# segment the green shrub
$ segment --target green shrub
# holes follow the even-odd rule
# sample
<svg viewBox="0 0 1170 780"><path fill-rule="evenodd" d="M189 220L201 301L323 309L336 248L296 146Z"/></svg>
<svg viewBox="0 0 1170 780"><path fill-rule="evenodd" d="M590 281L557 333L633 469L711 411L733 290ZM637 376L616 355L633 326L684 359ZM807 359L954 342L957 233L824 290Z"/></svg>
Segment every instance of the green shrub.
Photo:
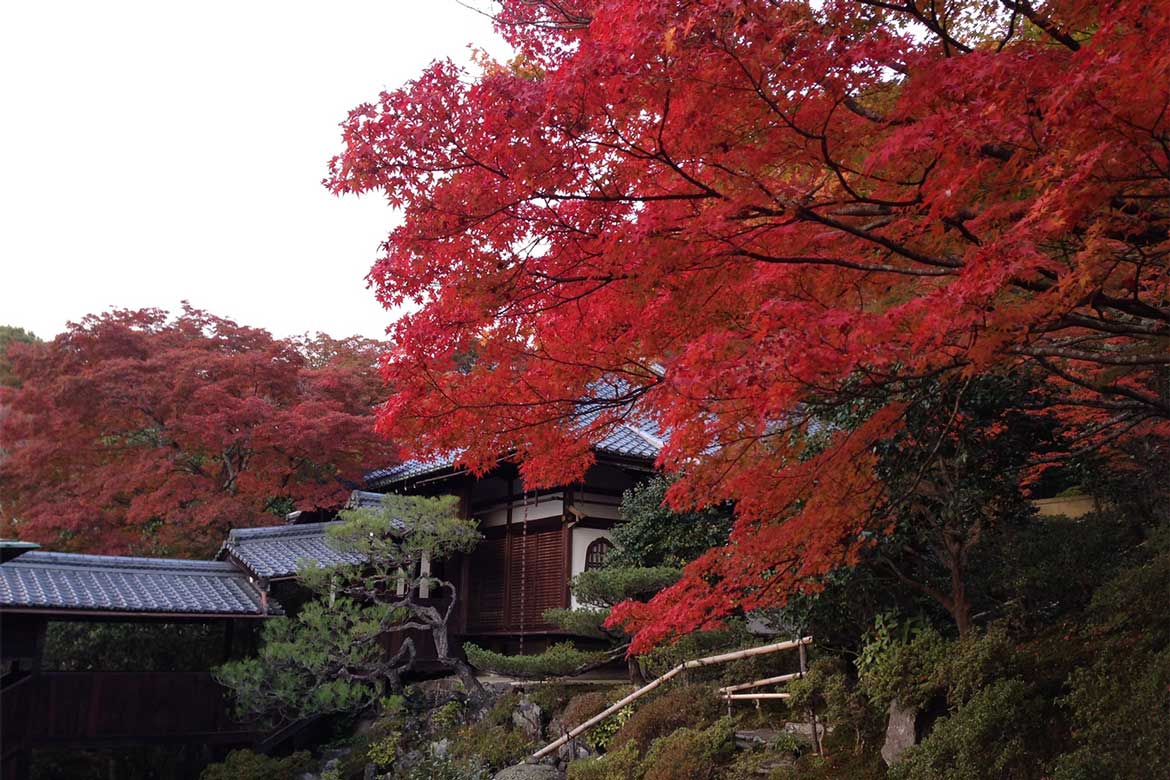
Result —
<svg viewBox="0 0 1170 780"><path fill-rule="evenodd" d="M630 741L621 749L608 752L601 756L571 762L568 766L567 780L641 780L640 765L641 754L636 745Z"/></svg>
<svg viewBox="0 0 1170 780"><path fill-rule="evenodd" d="M950 645L946 661L938 669L939 683L946 688L948 701L953 706L959 706L967 702L986 686L996 680L1010 677L1016 664L1017 649L1005 632L993 626L985 633L973 635Z"/></svg>
<svg viewBox="0 0 1170 780"><path fill-rule="evenodd" d="M582 691L582 687L551 683L532 686L525 694L529 700L541 708L545 713L552 713L562 711L570 700Z"/></svg>
<svg viewBox="0 0 1170 780"><path fill-rule="evenodd" d="M464 763L471 762L493 771L515 764L522 759L535 747L523 732L513 726L511 715L519 700L518 695L510 694L499 699L480 721L465 726L457 731L452 738L451 753L453 758L459 759Z"/></svg>
<svg viewBox="0 0 1170 780"><path fill-rule="evenodd" d="M433 711L430 716L430 724L436 734L446 734L452 731L462 724L464 717L464 704L457 700L452 700Z"/></svg>
<svg viewBox="0 0 1170 780"><path fill-rule="evenodd" d="M734 728L730 718L723 718L705 729L681 728L654 742L641 765L643 780L713 780L717 775L720 766L730 760L734 750Z"/></svg>
<svg viewBox="0 0 1170 780"><path fill-rule="evenodd" d="M664 505L665 494L672 481L670 477L657 475L648 481L625 492L622 497L621 512L623 522L614 527L613 536L616 547L607 558L607 566L681 566L703 554L709 549L726 544L733 521L733 512L728 505L686 512L674 512Z"/></svg>
<svg viewBox="0 0 1170 780"><path fill-rule="evenodd" d="M827 657L813 663L805 677L789 682L785 689L791 696L787 703L795 717L804 718L805 713L810 709L832 724L838 733L849 732L853 735L852 752L860 752L868 741L874 741L882 735L885 724L884 714L863 692L857 682L850 676L847 664L839 658Z"/></svg>
<svg viewBox="0 0 1170 780"><path fill-rule="evenodd" d="M285 780L311 770L314 765L311 755L306 751L297 752L283 758L274 758L248 750L236 750L229 753L224 762L208 765L200 775L200 780Z"/></svg>
<svg viewBox="0 0 1170 780"><path fill-rule="evenodd" d="M1170 766L1170 727L1166 726L1170 707L1170 632L1166 612L1166 595L1170 588L1170 550L1163 548L1166 538L1156 537L1146 544L1158 553L1147 563L1127 570L1096 592L1079 639L1093 650L1092 662L1070 675L1068 696L1061 702L1072 712L1074 748L1057 760L1054 775L1058 780L1105 780L1109 778L1154 776L1153 768Z"/></svg>
<svg viewBox="0 0 1170 780"><path fill-rule="evenodd" d="M614 736L630 718L634 711L632 705L627 705L588 731L584 736L588 744L595 750L603 752L607 750Z"/></svg>
<svg viewBox="0 0 1170 780"><path fill-rule="evenodd" d="M942 690L943 683L940 677L940 670L947 660L950 650L949 643L935 630L928 628L914 632L908 641L893 640L880 633L863 650L858 664L862 686L867 696L883 709L896 699L904 706L922 708Z"/></svg>
<svg viewBox="0 0 1170 780"><path fill-rule="evenodd" d="M654 698L638 707L620 729L616 731L609 743L610 748L619 749L632 742L642 751L647 750L653 741L684 727L701 727L719 718L719 703L712 689L705 686L689 685L675 688Z"/></svg>
<svg viewBox="0 0 1170 780"><path fill-rule="evenodd" d="M927 738L919 745L909 749L890 771L890 780L985 780L990 777L999 780L1038 780L1047 776L1042 761L1037 760L1036 744L1043 728L1043 701L1034 689L1017 679L995 682L981 689L954 713L937 721Z"/></svg>
<svg viewBox="0 0 1170 780"><path fill-rule="evenodd" d="M602 627L609 614L609 610L596 608L585 607L576 609L569 609L559 608L547 610L542 614L546 621L559 627L569 633L577 636L601 639L610 639L612 634Z"/></svg>
<svg viewBox="0 0 1170 780"><path fill-rule="evenodd" d="M667 566L643 567L608 567L584 571L573 578L570 585L572 592L579 602L592 607L603 608L611 607L630 598L648 597L675 583L681 575L680 569Z"/></svg>
<svg viewBox="0 0 1170 780"><path fill-rule="evenodd" d="M464 644L464 650L471 665L480 670L494 672L503 675L526 678L544 678L567 675L588 664L596 663L605 659L607 654L603 652L590 652L578 650L570 641L554 644L544 652L536 655L520 656L509 656L482 648L470 643Z"/></svg>

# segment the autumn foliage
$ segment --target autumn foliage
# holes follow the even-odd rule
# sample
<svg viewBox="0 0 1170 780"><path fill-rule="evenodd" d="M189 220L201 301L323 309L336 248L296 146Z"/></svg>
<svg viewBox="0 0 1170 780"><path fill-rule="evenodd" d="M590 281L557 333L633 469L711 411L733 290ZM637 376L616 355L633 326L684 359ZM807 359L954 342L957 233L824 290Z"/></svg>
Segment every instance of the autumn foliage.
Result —
<svg viewBox="0 0 1170 780"><path fill-rule="evenodd" d="M1027 371L1043 377L1070 449L1101 449L1127 435L1165 435L1170 361L1170 187L1170 2L1163 0L1048 1L797 0L503 0L497 22L517 56L474 73L440 61L411 83L351 112L328 183L336 193L381 191L404 215L369 276L385 305L416 304L396 325L387 375L399 391L380 412L380 430L417 444L419 455L463 448L467 465L484 470L503 452L515 451L530 484L569 482L589 464L589 439L629 417L652 420L671 432L661 465L683 474L668 498L678 506L735 500L739 518L730 543L693 563L682 581L645 608L625 610L640 646L711 623L732 610L773 603L855 556L887 493L874 475L874 441L894 435L923 380L955 387L974 373ZM813 454L806 444L818 416L863 400L875 411Z"/></svg>
<svg viewBox="0 0 1170 780"><path fill-rule="evenodd" d="M267 333L188 307L173 318L158 310L122 311L88 316L49 343L11 346L8 353L20 386L0 389L5 415L0 422L0 501L5 534L40 542L54 549L127 554L206 554L215 550L229 527L276 523L285 511L336 506L372 464L393 461L393 448L373 432L374 404L382 390L375 366L380 344L360 339L278 340Z"/></svg>

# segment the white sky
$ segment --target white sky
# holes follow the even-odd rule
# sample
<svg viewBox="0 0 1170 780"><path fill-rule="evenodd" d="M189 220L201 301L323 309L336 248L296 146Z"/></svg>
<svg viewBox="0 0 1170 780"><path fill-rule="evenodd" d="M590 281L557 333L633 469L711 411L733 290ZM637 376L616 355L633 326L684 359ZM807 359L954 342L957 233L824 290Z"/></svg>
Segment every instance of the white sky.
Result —
<svg viewBox="0 0 1170 780"><path fill-rule="evenodd" d="M416 76L434 58L469 61L468 43L504 57L506 49L485 18L449 0L334 0L326 2L247 0L63 2L30 0L2 4L0 25L0 323L21 326L49 339L69 321L114 306L176 308L181 300L282 336L311 331L380 337L392 316L378 306L363 281L396 217L380 198L332 197L321 184L329 157L341 149L338 125L350 108Z"/></svg>

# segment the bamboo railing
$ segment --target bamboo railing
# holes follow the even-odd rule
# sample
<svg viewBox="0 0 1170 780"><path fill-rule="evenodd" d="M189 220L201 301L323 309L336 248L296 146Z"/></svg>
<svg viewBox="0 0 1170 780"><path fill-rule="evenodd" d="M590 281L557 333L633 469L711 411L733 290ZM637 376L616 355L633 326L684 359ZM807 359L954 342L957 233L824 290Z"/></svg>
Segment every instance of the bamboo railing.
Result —
<svg viewBox="0 0 1170 780"><path fill-rule="evenodd" d="M686 670L773 653L794 648L800 648L801 652L803 671L804 647L812 642L812 637L804 637L799 639L786 641L683 662L581 724L569 730L559 738L529 756L528 762L533 764L607 719L635 701ZM788 696L786 694L771 694L770 696ZM765 694L757 694L754 696L769 696Z"/></svg>

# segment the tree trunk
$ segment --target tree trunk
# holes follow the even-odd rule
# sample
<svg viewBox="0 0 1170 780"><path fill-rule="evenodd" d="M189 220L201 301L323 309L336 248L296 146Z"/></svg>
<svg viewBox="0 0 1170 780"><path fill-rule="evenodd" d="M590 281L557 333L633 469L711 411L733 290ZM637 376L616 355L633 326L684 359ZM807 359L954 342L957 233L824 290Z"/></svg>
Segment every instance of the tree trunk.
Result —
<svg viewBox="0 0 1170 780"><path fill-rule="evenodd" d="M964 573L964 563L966 546L962 543L948 542L945 546L947 554L947 564L950 577L950 593L949 604L946 605L957 626L960 638L966 637L971 629L970 604L966 593Z"/></svg>
<svg viewBox="0 0 1170 780"><path fill-rule="evenodd" d="M449 638L446 620L431 625L431 631L436 651L437 660L445 666L454 670L472 698L477 699L482 698L485 693L482 685L476 677L471 667L460 658L451 656L449 652Z"/></svg>

